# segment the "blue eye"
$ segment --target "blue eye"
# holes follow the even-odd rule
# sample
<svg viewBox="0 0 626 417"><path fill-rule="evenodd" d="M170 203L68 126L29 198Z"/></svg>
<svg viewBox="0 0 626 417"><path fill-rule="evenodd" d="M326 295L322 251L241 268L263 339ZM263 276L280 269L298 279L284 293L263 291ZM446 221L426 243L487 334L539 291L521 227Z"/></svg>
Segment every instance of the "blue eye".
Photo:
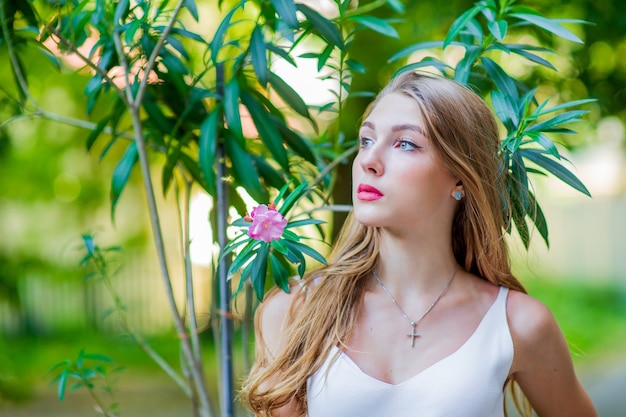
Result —
<svg viewBox="0 0 626 417"><path fill-rule="evenodd" d="M419 148L419 146L412 142L407 140L400 140L398 143L397 147L402 150L410 151L415 150Z"/></svg>
<svg viewBox="0 0 626 417"><path fill-rule="evenodd" d="M364 137L360 137L360 146L361 148L365 148L369 146L373 143L373 140L369 138Z"/></svg>

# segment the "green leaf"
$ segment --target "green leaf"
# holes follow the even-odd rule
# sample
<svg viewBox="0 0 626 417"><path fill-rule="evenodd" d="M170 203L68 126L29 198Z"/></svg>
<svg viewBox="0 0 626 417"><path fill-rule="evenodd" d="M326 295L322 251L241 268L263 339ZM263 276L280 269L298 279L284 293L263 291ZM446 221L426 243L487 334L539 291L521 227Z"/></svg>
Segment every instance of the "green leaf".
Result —
<svg viewBox="0 0 626 417"><path fill-rule="evenodd" d="M299 24L296 13L296 7L293 0L270 0L275 9L278 14L282 19L290 28L297 29L299 26Z"/></svg>
<svg viewBox="0 0 626 417"><path fill-rule="evenodd" d="M465 28L469 21L473 19L485 6L475 6L467 10L454 21L443 43L442 48L445 49L461 32Z"/></svg>
<svg viewBox="0 0 626 417"><path fill-rule="evenodd" d="M254 256L254 252L261 243L260 241L248 238L246 246L240 251L231 264L228 272L228 276L231 276L248 261L251 256ZM225 251L222 256L226 256L235 247L230 247L228 252Z"/></svg>
<svg viewBox="0 0 626 417"><path fill-rule="evenodd" d="M271 71L269 73L269 83L283 100L299 114L311 120L311 117L307 105L297 92L280 77Z"/></svg>
<svg viewBox="0 0 626 417"><path fill-rule="evenodd" d="M130 9L129 8L129 0L119 0L115 8L114 19L114 24L117 25L123 22L123 19L127 16Z"/></svg>
<svg viewBox="0 0 626 417"><path fill-rule="evenodd" d="M530 241L530 235L529 231L528 226L525 219L527 213L521 203L520 198L517 194L519 189L513 185L510 189L511 191L511 201L512 217L521 239L526 249L528 249Z"/></svg>
<svg viewBox="0 0 626 417"><path fill-rule="evenodd" d="M367 72L367 68L360 62L353 59L348 59L344 62L350 70L357 73L364 74Z"/></svg>
<svg viewBox="0 0 626 417"><path fill-rule="evenodd" d="M252 33L250 41L250 53L254 71L261 85L265 87L268 81L268 67L266 45L263 36L262 30L260 26L256 26Z"/></svg>
<svg viewBox="0 0 626 417"><path fill-rule="evenodd" d="M532 193L529 193L530 203L528 216L532 220L544 241L547 247L549 248L549 244L548 227L546 219L542 210L535 197Z"/></svg>
<svg viewBox="0 0 626 417"><path fill-rule="evenodd" d="M405 7L403 3L399 0L386 0L387 5L391 8L397 13L404 13L405 11ZM347 2L350 3L350 2L351 1Z"/></svg>
<svg viewBox="0 0 626 417"><path fill-rule="evenodd" d="M515 131L519 122L516 111L511 105L511 104L500 90L492 90L490 95L493 107L496 114L508 131Z"/></svg>
<svg viewBox="0 0 626 417"><path fill-rule="evenodd" d="M544 115L552 112L561 110L567 108L574 107L590 103L595 102L598 100L596 99L580 99L582 100L577 100L564 103L561 104L542 111L541 114Z"/></svg>
<svg viewBox="0 0 626 417"><path fill-rule="evenodd" d="M349 19L353 20L363 26L383 35L388 37L395 38L399 37L398 33L395 28L386 21L382 19L372 16L354 16Z"/></svg>
<svg viewBox="0 0 626 417"><path fill-rule="evenodd" d="M113 218L116 205L123 190L129 178L133 168L138 159L138 152L136 142L132 141L128 146L124 154L114 170L112 178L111 192L110 192L112 203L111 211Z"/></svg>
<svg viewBox="0 0 626 417"><path fill-rule="evenodd" d="M278 210L284 217L296 202L308 191L308 183L302 183L296 187L285 199ZM278 198L274 203L278 204Z"/></svg>
<svg viewBox="0 0 626 417"><path fill-rule="evenodd" d="M251 275L252 284L259 301L263 299L265 291L265 283L267 272L267 267L270 244L263 242L260 247L252 264Z"/></svg>
<svg viewBox="0 0 626 417"><path fill-rule="evenodd" d="M91 131L86 141L87 150L90 150L93 145L108 123L111 116L106 116L97 123L96 127Z"/></svg>
<svg viewBox="0 0 626 417"><path fill-rule="evenodd" d="M231 26L230 20L234 14L240 6L239 5L234 7L229 11L222 21L218 27L212 40L209 48L211 52L211 60L215 63L217 63L217 56L223 44L226 33Z"/></svg>
<svg viewBox="0 0 626 417"><path fill-rule="evenodd" d="M216 186L215 182L208 182L204 176L204 175L199 167L199 163L193 158L188 155L183 151L179 156L180 160L187 171L196 182L199 185L212 196L216 196Z"/></svg>
<svg viewBox="0 0 626 417"><path fill-rule="evenodd" d="M289 285L289 275L287 270L283 264L280 260L274 253L270 253L270 262L271 272L275 282L284 292L289 293L290 290Z"/></svg>
<svg viewBox="0 0 626 417"><path fill-rule="evenodd" d="M536 14L520 13L511 13L509 16L525 21L562 38L576 43L583 44L584 42L574 34L557 23L556 23L554 19L550 19Z"/></svg>
<svg viewBox="0 0 626 417"><path fill-rule="evenodd" d="M324 257L318 252L314 249L306 245L301 243L288 240L285 240L285 242L289 248L293 251L300 252L312 258L325 265L327 263Z"/></svg>
<svg viewBox="0 0 626 417"><path fill-rule="evenodd" d="M330 43L342 50L345 48L341 34L338 28L329 20L324 17L316 11L305 5L298 3L296 6L299 11L304 14L307 19L311 24L316 32Z"/></svg>
<svg viewBox="0 0 626 417"><path fill-rule="evenodd" d="M463 85L467 85L474 65L481 53L481 48L477 46L468 46L466 49L466 53L464 57L457 64L455 69L454 78L455 81Z"/></svg>
<svg viewBox="0 0 626 417"><path fill-rule="evenodd" d="M443 43L442 41L428 41L424 42L420 42L409 46L404 48L397 52L389 58L388 58L387 62L390 63L406 57L418 51L426 49L430 49L442 47Z"/></svg>
<svg viewBox="0 0 626 417"><path fill-rule="evenodd" d="M535 124L526 130L529 131L544 131L566 123L572 123L570 122L580 121L579 117L589 112L586 110L572 110L558 115L548 120Z"/></svg>
<svg viewBox="0 0 626 417"><path fill-rule="evenodd" d="M532 149L520 149L519 152L521 156L533 162L546 170L564 182L571 187L584 194L591 197L590 193L583 183L570 171L558 162L545 156L543 151Z"/></svg>
<svg viewBox="0 0 626 417"><path fill-rule="evenodd" d="M241 95L241 100L248 110L257 129L261 138L276 161L287 171L289 170L289 164L286 151L282 143L282 139L270 114L267 113L261 104L256 101L248 92L242 90Z"/></svg>
<svg viewBox="0 0 626 417"><path fill-rule="evenodd" d="M548 53L553 53L555 52L546 48L536 47L530 45L520 44L507 44L493 43L487 50L495 49L502 50L508 53L513 53L523 57L530 61L554 70L557 70L550 62L543 58L528 51L536 51Z"/></svg>
<svg viewBox="0 0 626 417"><path fill-rule="evenodd" d="M497 88L502 92L507 99L517 101L519 98L517 87L514 79L507 74L496 62L489 58L483 56L481 59L482 64Z"/></svg>
<svg viewBox="0 0 626 417"><path fill-rule="evenodd" d="M262 156L251 155L254 160L260 176L264 179L264 183L274 188L278 189L285 185L285 181L284 174L278 171L272 167Z"/></svg>
<svg viewBox="0 0 626 417"><path fill-rule="evenodd" d="M104 362L108 363L113 364L114 362L111 358L105 355L101 354L84 354L83 357L84 359L88 359L96 361Z"/></svg>
<svg viewBox="0 0 626 417"><path fill-rule="evenodd" d="M214 170L217 146L218 138L217 139L220 113L220 108L218 107L211 112L205 119L200 127L199 146L199 160L200 170L206 182L214 185L216 181L216 176Z"/></svg>
<svg viewBox="0 0 626 417"><path fill-rule="evenodd" d="M292 66L297 67L297 64L295 60L290 56L288 52L287 52L281 48L275 45L270 43L271 44L266 44L266 48L272 52L276 54L286 61L292 65Z"/></svg>
<svg viewBox="0 0 626 417"><path fill-rule="evenodd" d="M63 401L64 400L67 384L67 379L69 371L66 368L60 375L58 381L57 394L59 401Z"/></svg>
<svg viewBox="0 0 626 417"><path fill-rule="evenodd" d="M433 67L438 70L441 74L445 74L447 70L451 68L449 65L442 62L435 58L429 57L423 59L419 62L407 65L402 67L397 71L393 74L392 78L394 78L400 74L407 71L413 71L417 69L428 67ZM357 95L351 94L350 98L351 97L355 97Z"/></svg>
<svg viewBox="0 0 626 417"><path fill-rule="evenodd" d="M512 179L514 180L512 185L517 188L516 195L524 211L527 211L530 204L529 195L529 186L527 173L523 162L519 152L516 152L511 155L511 169Z"/></svg>
<svg viewBox="0 0 626 417"><path fill-rule="evenodd" d="M241 116L239 108L239 99L240 91L239 80L234 76L226 85L224 91L224 110L226 122L229 129L237 140L242 144L244 140L243 131L241 120Z"/></svg>
<svg viewBox="0 0 626 417"><path fill-rule="evenodd" d="M184 2L185 6L192 16L195 21L198 22L199 20L199 16L195 0L184 0Z"/></svg>
<svg viewBox="0 0 626 417"><path fill-rule="evenodd" d="M315 164L317 160L317 158L307 138L301 135L297 132L291 129L285 123L279 123L278 129L285 142L290 149L310 163Z"/></svg>
<svg viewBox="0 0 626 417"><path fill-rule="evenodd" d="M238 142L233 137L229 140L226 140L226 147L231 163L231 168L236 179L256 201L267 201L267 193L260 181L260 178L255 166L253 156L240 146Z"/></svg>
<svg viewBox="0 0 626 417"><path fill-rule="evenodd" d="M309 219L305 219L289 222L286 227L287 228L292 228L304 226L313 224L311 225L325 224L326 222L327 221L311 218Z"/></svg>
<svg viewBox="0 0 626 417"><path fill-rule="evenodd" d="M503 20L499 20L495 21L488 22L488 28L490 32L497 40L501 42L504 38L508 29L508 25L507 21Z"/></svg>
<svg viewBox="0 0 626 417"><path fill-rule="evenodd" d="M542 147L550 154L556 158L561 159L560 155L556 146L545 134L537 132L526 132L527 136L531 137L532 139Z"/></svg>

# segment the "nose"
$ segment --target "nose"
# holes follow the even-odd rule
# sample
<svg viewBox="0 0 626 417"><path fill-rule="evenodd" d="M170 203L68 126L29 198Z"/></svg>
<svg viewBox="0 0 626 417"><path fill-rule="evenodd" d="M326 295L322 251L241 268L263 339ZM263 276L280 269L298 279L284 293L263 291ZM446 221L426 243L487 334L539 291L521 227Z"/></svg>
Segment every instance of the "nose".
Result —
<svg viewBox="0 0 626 417"><path fill-rule="evenodd" d="M361 166L362 170L371 174L378 176L382 175L384 171L384 164L382 159L381 150L377 149L376 145L372 146L364 149L362 149L357 156L359 165Z"/></svg>

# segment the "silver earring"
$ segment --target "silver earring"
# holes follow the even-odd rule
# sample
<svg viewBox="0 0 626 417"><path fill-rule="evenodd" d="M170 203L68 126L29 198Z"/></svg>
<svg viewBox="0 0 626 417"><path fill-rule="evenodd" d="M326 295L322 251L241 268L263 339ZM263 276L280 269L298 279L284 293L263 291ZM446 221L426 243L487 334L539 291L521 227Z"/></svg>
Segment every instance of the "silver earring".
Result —
<svg viewBox="0 0 626 417"><path fill-rule="evenodd" d="M455 190L454 195L455 200L460 201L462 199L463 195L464 194L460 191L456 191Z"/></svg>

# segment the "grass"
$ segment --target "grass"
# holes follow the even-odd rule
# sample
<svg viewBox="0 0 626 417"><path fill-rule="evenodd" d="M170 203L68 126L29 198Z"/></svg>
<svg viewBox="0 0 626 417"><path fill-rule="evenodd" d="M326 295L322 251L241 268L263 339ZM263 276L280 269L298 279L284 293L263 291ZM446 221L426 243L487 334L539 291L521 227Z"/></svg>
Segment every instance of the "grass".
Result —
<svg viewBox="0 0 626 417"><path fill-rule="evenodd" d="M568 342L575 361L582 364L616 356L622 355L626 346L626 288L613 284L597 284L577 281L573 282L544 280L536 278L524 281L530 294L541 301L549 307L557 319Z"/></svg>

